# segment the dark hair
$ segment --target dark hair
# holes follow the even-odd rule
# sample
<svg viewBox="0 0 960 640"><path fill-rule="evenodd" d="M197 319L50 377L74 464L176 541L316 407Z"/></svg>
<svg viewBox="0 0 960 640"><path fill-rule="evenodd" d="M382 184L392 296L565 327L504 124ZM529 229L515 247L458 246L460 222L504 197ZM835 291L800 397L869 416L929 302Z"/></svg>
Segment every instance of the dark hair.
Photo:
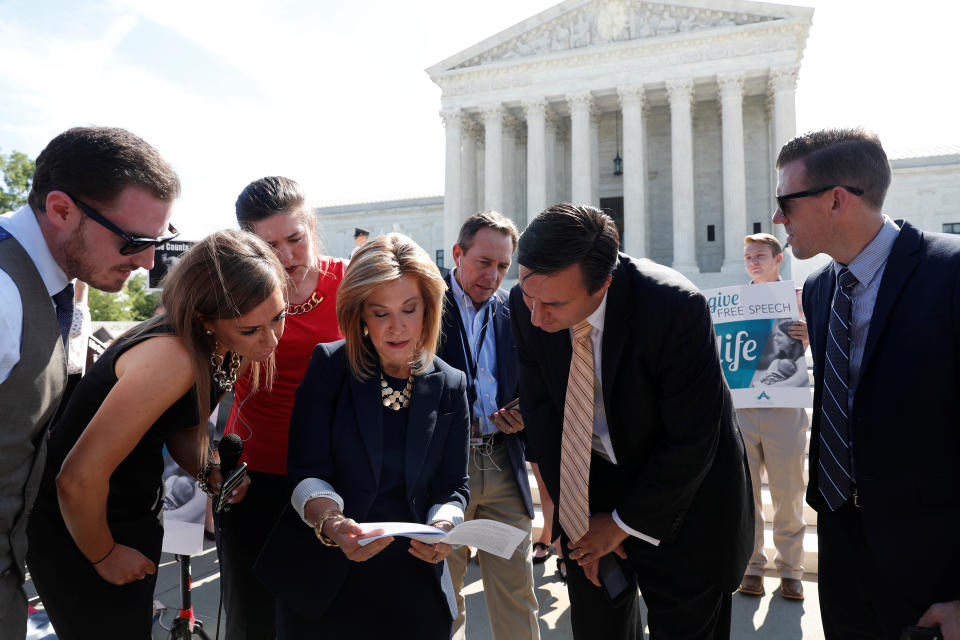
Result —
<svg viewBox="0 0 960 640"><path fill-rule="evenodd" d="M357 227L354 231L353 237L356 238L362 236L369 236L370 232L366 229Z"/></svg>
<svg viewBox="0 0 960 640"><path fill-rule="evenodd" d="M101 127L76 127L60 134L50 141L36 159L32 186L27 200L35 213L45 212L46 198L51 191L62 190L82 200L107 205L111 204L126 187L134 185L143 187L160 200L171 201L180 195L180 184L178 176L155 148L125 129Z"/></svg>
<svg viewBox="0 0 960 640"><path fill-rule="evenodd" d="M516 227L510 219L493 210L489 210L469 216L461 227L457 243L465 253L470 249L474 237L480 229L487 228L510 237L512 244L512 250L516 251L518 243L518 232Z"/></svg>
<svg viewBox="0 0 960 640"><path fill-rule="evenodd" d="M279 176L270 176L253 181L242 191L235 203L236 218L240 227L248 231L253 231L255 223L279 213L289 213L298 215L312 230L315 226L315 218L304 209L305 195L300 185L294 180Z"/></svg>
<svg viewBox="0 0 960 640"><path fill-rule="evenodd" d="M619 235L613 220L601 210L591 206L561 203L549 207L537 216L527 227L519 239L518 262L534 274L552 274L576 264L581 264L584 287L590 295L595 293L612 273L616 265L619 247Z"/></svg>
<svg viewBox="0 0 960 640"><path fill-rule="evenodd" d="M796 160L802 160L808 183L807 188L817 188L830 185L845 185L864 189L863 199L874 208L881 209L891 181L891 169L888 159L876 134L863 128L849 129L827 129L803 134L786 143L781 150L776 162L777 169Z"/></svg>

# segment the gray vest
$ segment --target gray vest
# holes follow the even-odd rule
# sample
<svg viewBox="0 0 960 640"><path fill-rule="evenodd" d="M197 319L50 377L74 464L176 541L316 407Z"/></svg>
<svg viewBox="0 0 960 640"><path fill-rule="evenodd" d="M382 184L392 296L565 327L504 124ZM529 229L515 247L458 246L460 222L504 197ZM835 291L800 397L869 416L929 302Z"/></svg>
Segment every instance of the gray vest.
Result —
<svg viewBox="0 0 960 640"><path fill-rule="evenodd" d="M66 384L66 356L53 304L42 279L31 258L13 237L0 240L0 268L12 279L19 289L23 310L22 337L20 359L6 380L0 384L0 576L16 570L24 580L24 560L27 546L26 521L37 494L46 456L47 427L58 406Z"/></svg>

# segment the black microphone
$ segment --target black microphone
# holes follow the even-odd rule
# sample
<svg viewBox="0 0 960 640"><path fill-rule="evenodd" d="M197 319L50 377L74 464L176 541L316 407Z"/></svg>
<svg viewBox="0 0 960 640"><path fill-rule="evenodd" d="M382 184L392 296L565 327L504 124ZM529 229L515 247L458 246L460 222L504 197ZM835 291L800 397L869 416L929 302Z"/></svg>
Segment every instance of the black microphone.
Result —
<svg viewBox="0 0 960 640"><path fill-rule="evenodd" d="M229 505L226 501L230 496L232 492L242 481L246 473L246 462L237 466L243 450L243 443L240 437L233 433L224 435L219 444L218 449L220 458L222 481L221 488L217 498L215 507L218 513L227 509Z"/></svg>

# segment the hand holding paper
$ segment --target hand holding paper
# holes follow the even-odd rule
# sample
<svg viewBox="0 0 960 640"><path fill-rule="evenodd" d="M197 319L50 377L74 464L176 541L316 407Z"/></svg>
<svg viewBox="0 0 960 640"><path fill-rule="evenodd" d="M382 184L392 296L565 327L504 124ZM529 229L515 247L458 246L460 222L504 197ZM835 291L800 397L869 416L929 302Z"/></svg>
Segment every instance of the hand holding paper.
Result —
<svg viewBox="0 0 960 640"><path fill-rule="evenodd" d="M359 523L356 525L366 534L380 529L383 533L357 540L361 546L383 537L394 536L404 536L428 544L434 544L440 542L452 545L469 545L503 558L509 558L526 535L525 531L507 524L491 520L480 519L464 522L454 528L448 533L436 527L417 523L393 522Z"/></svg>

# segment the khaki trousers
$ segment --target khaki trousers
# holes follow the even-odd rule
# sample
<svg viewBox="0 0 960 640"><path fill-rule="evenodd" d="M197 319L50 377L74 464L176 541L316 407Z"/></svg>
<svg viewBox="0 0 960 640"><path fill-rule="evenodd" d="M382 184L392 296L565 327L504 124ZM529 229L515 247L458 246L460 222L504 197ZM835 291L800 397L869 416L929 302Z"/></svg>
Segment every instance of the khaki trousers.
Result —
<svg viewBox="0 0 960 640"><path fill-rule="evenodd" d="M745 573L749 575L763 575L768 559L764 553L764 523L761 490L761 469L765 466L774 510L774 543L777 553L773 563L782 578L802 579L803 570L803 539L805 532L803 517L803 503L805 487L803 476L807 430L809 426L806 410L799 408L760 408L756 409L741 409L736 411L746 450L753 488L755 508L755 537L754 550Z"/></svg>
<svg viewBox="0 0 960 640"><path fill-rule="evenodd" d="M491 457L482 456L476 448L471 447L468 471L470 478L470 500L465 513L465 520L488 519L499 521L524 530L528 533L510 559L504 559L480 550L479 559L488 618L494 640L539 640L538 609L532 571L531 538L532 522L526 511L523 499L515 479L506 447L502 444L493 448ZM447 560L458 607L458 616L454 623L452 637L461 640L465 638L465 600L461 594L470 548L463 546L447 556Z"/></svg>

